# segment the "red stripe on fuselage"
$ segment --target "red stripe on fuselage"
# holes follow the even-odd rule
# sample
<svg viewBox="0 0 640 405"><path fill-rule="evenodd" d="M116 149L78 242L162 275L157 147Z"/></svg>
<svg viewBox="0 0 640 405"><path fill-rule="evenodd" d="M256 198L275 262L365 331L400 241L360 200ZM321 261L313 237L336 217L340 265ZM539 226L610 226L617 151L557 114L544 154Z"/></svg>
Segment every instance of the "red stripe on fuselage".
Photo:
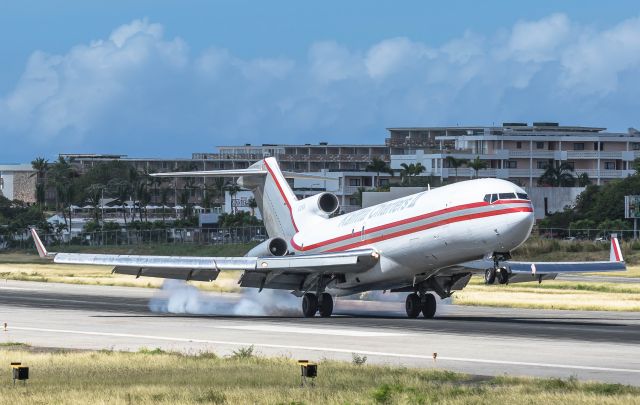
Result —
<svg viewBox="0 0 640 405"><path fill-rule="evenodd" d="M491 204L484 202L474 202L430 212L413 217L366 229L365 228L364 235L373 233L390 228L403 225L425 219L453 212L468 209L494 205L498 203ZM314 243L304 247L297 244L291 238L291 243L294 248L304 251L315 249L328 245L357 237L361 237L364 233L353 230L354 232L320 242ZM530 208L530 201L526 200L505 200L508 201L514 201L510 203L519 203L526 204Z"/></svg>
<svg viewBox="0 0 640 405"><path fill-rule="evenodd" d="M287 197L285 193L273 171L270 167L266 160L264 160L265 165L267 169L274 181L281 195L284 200L287 207L289 211L292 223L294 228L297 233L298 229L296 224L295 221L292 209L292 206Z"/></svg>
<svg viewBox="0 0 640 405"><path fill-rule="evenodd" d="M512 213L525 212L533 212L532 208L528 207L522 207L518 208L511 208L494 211L469 214L459 216L446 219L404 230L366 240L361 241L354 243L327 250L327 252L332 252L346 250L361 246L367 245L373 243L382 241L433 228L452 223L500 215Z"/></svg>

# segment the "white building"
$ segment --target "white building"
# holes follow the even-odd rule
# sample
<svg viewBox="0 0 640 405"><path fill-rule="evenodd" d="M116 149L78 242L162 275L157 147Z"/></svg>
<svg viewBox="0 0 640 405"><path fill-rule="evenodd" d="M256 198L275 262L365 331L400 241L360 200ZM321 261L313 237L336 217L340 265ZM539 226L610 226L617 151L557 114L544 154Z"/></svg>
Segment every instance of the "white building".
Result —
<svg viewBox="0 0 640 405"><path fill-rule="evenodd" d="M36 180L35 171L30 164L8 164L6 165L0 165L0 194L5 197L11 200L19 200L28 203L36 203Z"/></svg>
<svg viewBox="0 0 640 405"><path fill-rule="evenodd" d="M631 163L640 155L640 132L632 128L623 133L606 132L606 128L569 126L561 126L556 123L534 122L531 126L524 123L505 123L500 127L454 127L390 128L391 139L398 142L415 132L426 138L435 140L437 148L420 147L408 148L391 156L391 168L400 170L402 163L420 163L427 169L422 175L432 175L445 179L456 178L465 179L475 175L474 170L463 165L457 169L450 167L447 157L470 160L477 158L487 163L487 168L479 171L478 176L504 178L524 186L534 187L548 165L556 166L565 162L574 169L576 177L585 173L594 183L599 184L609 180L623 178L635 173Z"/></svg>

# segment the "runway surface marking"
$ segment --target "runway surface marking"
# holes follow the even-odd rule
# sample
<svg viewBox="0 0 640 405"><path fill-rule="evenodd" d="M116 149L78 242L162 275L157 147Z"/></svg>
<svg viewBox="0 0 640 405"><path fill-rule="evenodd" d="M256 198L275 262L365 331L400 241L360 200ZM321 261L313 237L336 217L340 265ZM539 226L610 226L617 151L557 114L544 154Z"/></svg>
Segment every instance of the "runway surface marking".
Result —
<svg viewBox="0 0 640 405"><path fill-rule="evenodd" d="M44 289L40 288L32 288L16 287L4 286L0 286L0 289L8 290L12 290L31 291L44 291Z"/></svg>
<svg viewBox="0 0 640 405"><path fill-rule="evenodd" d="M85 335L157 340L167 341L199 343L225 345L262 347L267 348L317 351L339 353L346 353L350 354L355 353L374 356L423 359L433 361L433 355L406 354L398 353L321 347L315 347L244 342L226 341L147 335L101 332L55 329L23 327L12 327L9 329L18 330L40 332ZM574 365L545 363L525 362L501 360L437 356L437 360L444 361L491 364L564 369L614 372L627 373L636 373L640 374L640 369L630 369Z"/></svg>
<svg viewBox="0 0 640 405"><path fill-rule="evenodd" d="M309 334L320 335L344 336L359 337L385 337L404 336L408 335L407 333L387 332L382 332L364 331L348 329L331 329L325 328L297 327L281 325L264 325L212 326L204 326L209 328L254 331L266 332L287 333Z"/></svg>

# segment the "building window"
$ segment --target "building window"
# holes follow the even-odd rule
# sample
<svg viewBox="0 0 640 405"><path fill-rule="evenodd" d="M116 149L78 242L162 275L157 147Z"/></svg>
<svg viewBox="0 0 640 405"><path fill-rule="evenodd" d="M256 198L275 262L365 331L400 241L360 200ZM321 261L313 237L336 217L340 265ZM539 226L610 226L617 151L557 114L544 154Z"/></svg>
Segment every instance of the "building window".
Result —
<svg viewBox="0 0 640 405"><path fill-rule="evenodd" d="M381 186L388 186L389 184L389 179L383 178L379 180L380 187Z"/></svg>
<svg viewBox="0 0 640 405"><path fill-rule="evenodd" d="M594 145L593 150L596 151L603 151L603 148L604 144L599 142L594 142Z"/></svg>
<svg viewBox="0 0 640 405"><path fill-rule="evenodd" d="M349 185L352 186L360 186L361 184L361 180L358 178L351 178L353 179L349 179Z"/></svg>
<svg viewBox="0 0 640 405"><path fill-rule="evenodd" d="M517 168L517 161L511 160L510 160L506 162L506 168L513 169Z"/></svg>
<svg viewBox="0 0 640 405"><path fill-rule="evenodd" d="M611 161L607 162L605 162L605 170L614 170L616 169L616 165L615 162Z"/></svg>
<svg viewBox="0 0 640 405"><path fill-rule="evenodd" d="M584 150L585 146L584 143L574 143L573 146L573 150L580 151Z"/></svg>
<svg viewBox="0 0 640 405"><path fill-rule="evenodd" d="M522 149L522 143L523 142L519 141L517 142L516 143L516 148L518 149Z"/></svg>
<svg viewBox="0 0 640 405"><path fill-rule="evenodd" d="M548 166L550 164L546 161L537 161L537 169L546 169Z"/></svg>
<svg viewBox="0 0 640 405"><path fill-rule="evenodd" d="M536 142L536 149L544 149L544 142Z"/></svg>

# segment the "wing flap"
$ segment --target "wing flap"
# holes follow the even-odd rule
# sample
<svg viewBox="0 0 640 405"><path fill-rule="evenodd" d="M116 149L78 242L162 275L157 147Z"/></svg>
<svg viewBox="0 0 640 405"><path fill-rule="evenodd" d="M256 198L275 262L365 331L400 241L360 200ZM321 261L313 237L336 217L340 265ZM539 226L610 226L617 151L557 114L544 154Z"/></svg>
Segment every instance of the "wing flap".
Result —
<svg viewBox="0 0 640 405"><path fill-rule="evenodd" d="M113 269L113 273L119 274L132 275L137 277L141 276L182 280L189 281L214 281L218 276L221 271L209 269L195 269L179 268L137 267L117 266Z"/></svg>

